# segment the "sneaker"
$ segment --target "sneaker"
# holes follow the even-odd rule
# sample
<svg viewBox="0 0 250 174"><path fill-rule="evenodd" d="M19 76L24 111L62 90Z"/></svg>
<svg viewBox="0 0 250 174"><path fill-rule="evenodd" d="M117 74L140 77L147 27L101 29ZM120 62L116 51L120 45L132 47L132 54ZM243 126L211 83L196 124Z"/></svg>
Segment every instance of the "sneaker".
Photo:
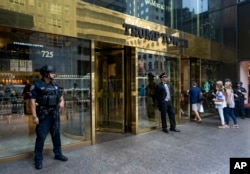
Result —
<svg viewBox="0 0 250 174"><path fill-rule="evenodd" d="M225 128L230 128L230 126L229 125L225 125L224 124Z"/></svg>

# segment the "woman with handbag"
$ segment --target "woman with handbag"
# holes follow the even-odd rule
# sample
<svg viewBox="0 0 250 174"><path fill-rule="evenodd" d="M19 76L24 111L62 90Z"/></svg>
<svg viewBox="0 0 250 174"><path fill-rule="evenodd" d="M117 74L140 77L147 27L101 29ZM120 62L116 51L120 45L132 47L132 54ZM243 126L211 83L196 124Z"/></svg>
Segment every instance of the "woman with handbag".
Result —
<svg viewBox="0 0 250 174"><path fill-rule="evenodd" d="M217 81L216 84L216 91L215 98L213 100L215 104L215 108L217 108L221 122L221 125L217 127L220 129L229 128L225 123L224 115L223 111L223 108L227 107L226 106L226 102L225 97L223 93L224 90L223 83L222 81Z"/></svg>

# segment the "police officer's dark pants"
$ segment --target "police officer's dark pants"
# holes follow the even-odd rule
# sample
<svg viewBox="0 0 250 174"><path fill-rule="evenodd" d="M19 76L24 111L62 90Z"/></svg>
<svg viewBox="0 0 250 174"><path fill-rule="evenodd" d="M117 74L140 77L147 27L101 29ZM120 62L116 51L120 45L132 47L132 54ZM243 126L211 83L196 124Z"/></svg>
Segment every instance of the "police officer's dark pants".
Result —
<svg viewBox="0 0 250 174"><path fill-rule="evenodd" d="M242 118L245 118L246 116L245 112L245 108L244 99L242 100L241 98L239 101L238 99L235 103L235 105L236 115Z"/></svg>
<svg viewBox="0 0 250 174"><path fill-rule="evenodd" d="M61 147L60 132L59 119L57 125L58 125L56 130L55 127L56 122L55 119L53 115L49 115L44 118L45 119L39 120L39 124L36 127L36 134L37 134L35 146L35 156L34 160L37 162L41 162L43 159L43 153L44 143L47 136L50 131L53 145L53 151L55 156L59 156L62 155L61 151Z"/></svg>
<svg viewBox="0 0 250 174"><path fill-rule="evenodd" d="M160 109L161 113L162 129L167 129L167 125L166 114L168 114L169 118L170 125L170 129L174 129L176 128L175 115L174 109L172 105L171 101L164 101L164 105L162 106L161 107L161 111Z"/></svg>

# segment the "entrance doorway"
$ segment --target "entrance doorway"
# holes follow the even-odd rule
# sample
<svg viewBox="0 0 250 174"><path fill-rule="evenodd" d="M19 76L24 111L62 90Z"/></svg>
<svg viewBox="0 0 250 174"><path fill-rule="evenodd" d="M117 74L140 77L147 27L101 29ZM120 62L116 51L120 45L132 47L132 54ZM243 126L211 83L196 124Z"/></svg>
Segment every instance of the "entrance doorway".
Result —
<svg viewBox="0 0 250 174"><path fill-rule="evenodd" d="M125 133L126 118L125 103L125 99L126 93L125 95L124 78L125 74L124 51L124 47L120 45L111 44L99 42L95 43L96 80L95 84L96 90L96 116L95 120L96 132L112 132L112 133L116 132Z"/></svg>

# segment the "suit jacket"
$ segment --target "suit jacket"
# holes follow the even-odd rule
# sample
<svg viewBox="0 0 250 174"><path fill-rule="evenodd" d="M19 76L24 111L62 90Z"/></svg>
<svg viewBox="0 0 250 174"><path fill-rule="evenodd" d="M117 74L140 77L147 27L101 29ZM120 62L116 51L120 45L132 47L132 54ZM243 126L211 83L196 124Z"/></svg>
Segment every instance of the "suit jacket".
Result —
<svg viewBox="0 0 250 174"><path fill-rule="evenodd" d="M164 105L165 99L167 95L167 93L164 85L162 82L160 83L156 86L156 93L155 91L156 96L155 96L157 101L158 107L161 111L161 109ZM172 98L173 92L172 84L171 86L168 82L167 84L170 92L170 98Z"/></svg>

